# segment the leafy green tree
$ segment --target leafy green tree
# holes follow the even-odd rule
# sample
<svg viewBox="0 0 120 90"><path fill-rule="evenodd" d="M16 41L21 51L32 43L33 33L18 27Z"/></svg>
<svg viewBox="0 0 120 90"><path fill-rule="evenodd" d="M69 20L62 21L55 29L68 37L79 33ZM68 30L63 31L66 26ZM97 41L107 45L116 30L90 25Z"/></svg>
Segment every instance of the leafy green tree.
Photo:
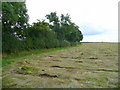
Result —
<svg viewBox="0 0 120 90"><path fill-rule="evenodd" d="M56 12L51 12L50 14L46 15L46 18L50 21L48 22L55 24L53 25L58 24L59 24L59 19Z"/></svg>
<svg viewBox="0 0 120 90"><path fill-rule="evenodd" d="M63 15L62 13L61 15L61 24L67 24L71 23L71 19L69 14Z"/></svg>
<svg viewBox="0 0 120 90"><path fill-rule="evenodd" d="M13 33L16 32L18 34L22 34L24 28L26 27L28 20L27 10L24 2L3 2L2 5L2 17L3 29L3 33L5 31Z"/></svg>
<svg viewBox="0 0 120 90"><path fill-rule="evenodd" d="M28 29L28 35L25 41L28 42L25 44L28 44L32 42L32 44L30 45L33 45L29 47L33 47L30 49L36 49L45 48L49 48L58 47L58 41L54 32L50 30L49 25L49 23L42 21L40 21L36 23L32 23L34 24L29 28Z"/></svg>
<svg viewBox="0 0 120 90"><path fill-rule="evenodd" d="M55 33L57 37L57 39L62 40L64 39L64 33L61 29L59 17L58 17L56 12L51 12L50 14L46 15L46 17L49 21L51 30L53 30Z"/></svg>
<svg viewBox="0 0 120 90"><path fill-rule="evenodd" d="M35 49L46 48L50 48L61 47L70 46L71 43L75 43L81 41L83 37L83 36L77 25L74 24L76 23L71 22L71 20L70 15L66 14L66 15L61 14L61 16L60 18L58 17L56 12L51 12L50 14L46 15L46 17L49 21L49 23L48 23L44 21L39 21L35 23L32 24L34 25L29 25L28 23L28 19L27 10L25 4L25 2L4 2L2 5L2 26L2 45L3 51L8 52L13 52L26 49L26 50Z"/></svg>
<svg viewBox="0 0 120 90"><path fill-rule="evenodd" d="M25 4L25 2L3 2L2 5L2 43L3 51L10 51L10 52L14 50L16 48L14 47L19 48L20 48L20 39L23 39L24 37L24 31L27 25L28 19L27 10Z"/></svg>
<svg viewBox="0 0 120 90"><path fill-rule="evenodd" d="M80 31L78 26L73 23L70 23L69 27L68 25L68 30L69 30L65 37L66 39L67 40L71 42L80 42L83 38L82 32Z"/></svg>
<svg viewBox="0 0 120 90"><path fill-rule="evenodd" d="M72 22L69 14L63 15L62 13L59 20L59 17L58 17L56 12L51 12L50 14L46 15L46 16L50 23L50 28L56 33L57 37L57 38L60 42L62 44L64 45L60 45L63 46L65 45L62 43L67 43L63 41L68 41L73 43L74 42L80 42L83 38L82 32L80 31L78 26L74 23Z"/></svg>
<svg viewBox="0 0 120 90"><path fill-rule="evenodd" d="M64 32L65 36L65 40L69 41L70 42L80 42L83 38L82 32L80 31L78 26L74 23L72 22L69 14L63 15L62 13L61 16L61 27Z"/></svg>
<svg viewBox="0 0 120 90"><path fill-rule="evenodd" d="M61 40L62 40L63 36L62 35L61 37L62 33L60 30L60 22L59 17L58 17L56 12L51 12L50 14L46 15L46 17L49 21L50 25L50 28L54 31L57 36L58 39Z"/></svg>

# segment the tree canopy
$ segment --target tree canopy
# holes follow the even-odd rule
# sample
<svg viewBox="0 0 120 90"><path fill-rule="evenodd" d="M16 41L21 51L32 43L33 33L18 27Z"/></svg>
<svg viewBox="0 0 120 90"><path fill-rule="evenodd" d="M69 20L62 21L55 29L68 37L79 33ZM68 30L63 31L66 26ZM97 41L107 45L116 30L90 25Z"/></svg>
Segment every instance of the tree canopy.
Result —
<svg viewBox="0 0 120 90"><path fill-rule="evenodd" d="M16 49L20 48L20 42L22 41L18 40L24 37L23 34L28 22L28 19L27 10L24 2L3 2L2 5L2 45L3 51L12 51Z"/></svg>
<svg viewBox="0 0 120 90"><path fill-rule="evenodd" d="M76 42L77 41L78 42L82 40L83 38L83 36L80 30L79 29L79 28L76 24L72 22L69 14L63 15L62 13L60 19L59 18L56 13L57 12L52 12L48 15L46 15L46 16L50 23L53 23L51 24L50 25L51 29L57 34L57 38L60 40L66 40L70 42Z"/></svg>
<svg viewBox="0 0 120 90"><path fill-rule="evenodd" d="M45 48L50 48L63 47L67 46L74 45L78 42L80 42L83 38L82 32L80 31L78 26L74 23L72 22L69 14L64 15L62 14L60 15L62 16L58 17L56 12L51 12L51 13L46 15L45 17L49 20L49 22L45 22L45 20L41 21L35 22L31 25L28 24L29 15L28 17L25 2L3 2L2 5L2 43L3 52L14 52L22 50L27 50Z"/></svg>

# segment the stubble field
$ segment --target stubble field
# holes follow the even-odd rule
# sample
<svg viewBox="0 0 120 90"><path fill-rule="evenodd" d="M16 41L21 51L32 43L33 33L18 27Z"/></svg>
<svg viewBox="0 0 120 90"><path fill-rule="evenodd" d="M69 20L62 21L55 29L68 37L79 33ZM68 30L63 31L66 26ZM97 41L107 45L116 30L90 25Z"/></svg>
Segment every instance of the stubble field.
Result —
<svg viewBox="0 0 120 90"><path fill-rule="evenodd" d="M3 88L113 88L117 87L118 83L118 44L116 43L82 43L82 45L79 45L75 47L72 47L68 49L51 52L40 54L35 54L27 56L20 58L15 62L11 64L7 65L3 67Z"/></svg>

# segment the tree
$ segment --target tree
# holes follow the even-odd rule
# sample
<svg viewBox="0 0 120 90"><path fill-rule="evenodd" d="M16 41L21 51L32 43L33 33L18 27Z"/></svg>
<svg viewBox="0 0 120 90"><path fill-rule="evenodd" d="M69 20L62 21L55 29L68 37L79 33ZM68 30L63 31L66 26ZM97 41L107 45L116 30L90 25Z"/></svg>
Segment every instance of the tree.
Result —
<svg viewBox="0 0 120 90"><path fill-rule="evenodd" d="M67 40L65 41L74 42L80 42L83 38L82 32L80 31L78 26L74 23L72 22L69 14L63 15L62 13L59 20L59 17L58 17L56 12L51 12L50 14L46 15L46 16L49 21L51 25L50 26L52 30L56 33L57 37L57 40L58 38L61 42Z"/></svg>
<svg viewBox="0 0 120 90"><path fill-rule="evenodd" d="M14 50L17 45L18 47L16 48L20 48L20 39L23 39L24 37L24 31L27 25L28 19L27 10L25 4L25 2L3 2L2 5L2 43L3 51L10 51L10 52Z"/></svg>
<svg viewBox="0 0 120 90"><path fill-rule="evenodd" d="M46 15L46 17L49 21L51 24L51 21L54 25L59 23L59 19L56 12L51 12L50 14Z"/></svg>
<svg viewBox="0 0 120 90"><path fill-rule="evenodd" d="M49 21L50 25L50 28L55 32L56 32L57 35L57 31L58 32L60 28L60 24L59 17L58 17L56 12L51 12L50 14L46 15L46 17Z"/></svg>
<svg viewBox="0 0 120 90"><path fill-rule="evenodd" d="M80 31L78 26L74 23L72 22L69 14L63 15L62 13L61 16L61 28L64 32L65 36L65 40L69 41L70 42L80 42L83 38L82 32Z"/></svg>
<svg viewBox="0 0 120 90"><path fill-rule="evenodd" d="M4 2L2 8L3 9L2 14L2 26L3 24L2 31L3 29L2 36L2 50L6 52L13 52L25 49L26 50L34 49L47 48L61 47L65 46L69 46L71 42L78 42L83 39L81 31L80 32L79 27L72 22L71 21L70 15L67 14L65 15L62 14L60 18L58 17L56 12L51 12L50 14L46 15L46 17L49 21L49 23L48 23L44 21L40 21L40 20L32 25L29 25L28 23L28 19L27 10L25 4L25 2Z"/></svg>
<svg viewBox="0 0 120 90"><path fill-rule="evenodd" d="M62 14L61 15L61 24L67 24L71 23L71 19L69 14L66 14L66 16Z"/></svg>
<svg viewBox="0 0 120 90"><path fill-rule="evenodd" d="M65 36L66 40L68 40L70 42L78 42L82 41L83 37L82 32L80 31L78 26L76 25L74 24L76 23L70 23L70 25L68 25L67 29L69 30L68 33L67 32Z"/></svg>
<svg viewBox="0 0 120 90"><path fill-rule="evenodd" d="M40 22L33 23L33 25L32 26L28 28L28 35L25 41L28 42L26 44L27 48L36 49L45 48L49 48L58 47L58 41L54 32L50 30L49 25L50 24L44 21L38 21ZM27 45L29 45L27 44L32 45L28 47Z"/></svg>

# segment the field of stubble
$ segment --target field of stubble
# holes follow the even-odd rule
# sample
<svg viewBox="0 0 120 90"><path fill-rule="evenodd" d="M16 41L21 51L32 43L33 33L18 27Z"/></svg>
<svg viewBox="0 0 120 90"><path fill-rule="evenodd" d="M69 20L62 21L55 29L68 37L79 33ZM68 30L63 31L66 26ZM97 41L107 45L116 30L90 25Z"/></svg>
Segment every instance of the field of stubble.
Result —
<svg viewBox="0 0 120 90"><path fill-rule="evenodd" d="M117 87L118 81L118 44L116 43L82 43L84 44L78 46L69 48L69 49L50 52L42 54L32 55L21 58L15 62L9 65L3 67L3 88L112 88Z"/></svg>

